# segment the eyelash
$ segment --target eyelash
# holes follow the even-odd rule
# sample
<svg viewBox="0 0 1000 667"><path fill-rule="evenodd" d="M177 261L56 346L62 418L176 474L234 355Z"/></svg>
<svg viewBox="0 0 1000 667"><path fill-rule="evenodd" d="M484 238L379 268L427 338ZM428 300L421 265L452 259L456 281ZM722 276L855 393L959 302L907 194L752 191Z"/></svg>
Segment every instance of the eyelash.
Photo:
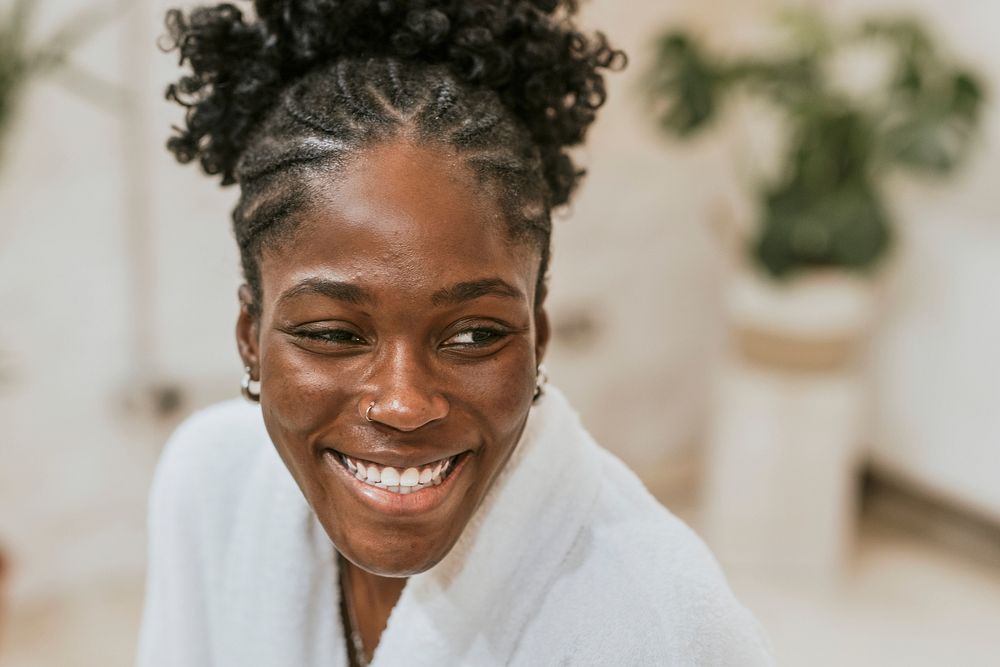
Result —
<svg viewBox="0 0 1000 667"><path fill-rule="evenodd" d="M468 343L453 344L463 347L472 348L486 347L508 336L509 332L493 327L480 326L478 327L472 327L463 330L455 334L452 338L465 334L472 334L474 338L476 333L487 333L490 337L484 341L475 341Z"/></svg>
<svg viewBox="0 0 1000 667"><path fill-rule="evenodd" d="M364 343L362 339L352 332L341 329L331 329L327 330L313 330L299 331L294 334L298 337L334 344L344 344L342 343L356 344L357 342ZM338 338L334 338L334 336L342 336Z"/></svg>
<svg viewBox="0 0 1000 667"><path fill-rule="evenodd" d="M355 334L349 331L341 329L331 329L329 330L309 330L294 332L296 337L337 345L346 344L364 344L365 341ZM489 338L485 340L463 343L450 344L446 347L471 348L478 348L487 347L509 336L510 332L498 328L486 326L477 326L461 330L449 338L450 339L465 334L472 334L474 338L477 333L484 333L489 334Z"/></svg>

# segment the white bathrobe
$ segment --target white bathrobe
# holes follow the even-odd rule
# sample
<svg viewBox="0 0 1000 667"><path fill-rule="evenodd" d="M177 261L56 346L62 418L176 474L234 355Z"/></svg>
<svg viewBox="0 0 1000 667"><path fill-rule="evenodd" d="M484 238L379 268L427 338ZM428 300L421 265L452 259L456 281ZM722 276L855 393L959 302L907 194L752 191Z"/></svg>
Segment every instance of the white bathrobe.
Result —
<svg viewBox="0 0 1000 667"><path fill-rule="evenodd" d="M550 387L533 409L515 453L450 553L435 567L408 580L374 654L374 667L395 666L701 665L752 666L773 664L765 638L753 618L734 598L710 552L686 526L657 503L631 471L593 441L562 394ZM274 449L256 405L232 401L209 408L188 419L169 441L157 470L150 498L149 572L138 663L142 667L339 667L348 664L339 608L337 563L334 548Z"/></svg>

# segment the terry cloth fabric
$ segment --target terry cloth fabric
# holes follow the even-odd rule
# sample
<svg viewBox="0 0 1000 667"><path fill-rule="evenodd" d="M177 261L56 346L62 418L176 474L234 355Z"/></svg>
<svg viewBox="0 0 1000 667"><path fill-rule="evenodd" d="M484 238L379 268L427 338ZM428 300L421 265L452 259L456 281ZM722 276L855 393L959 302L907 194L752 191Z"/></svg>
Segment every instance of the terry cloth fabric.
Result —
<svg viewBox="0 0 1000 667"><path fill-rule="evenodd" d="M766 641L756 621L735 599L710 552L685 525L661 506L624 464L593 441L562 394L551 386L533 409L513 455L451 552L435 567L408 580L375 653L373 667L409 666L672 665L749 667L774 664ZM213 406L189 418L169 440L157 469L150 497L148 582L138 659L139 667L343 667L348 663L339 610L337 560L334 548L274 449L257 406L235 401Z"/></svg>

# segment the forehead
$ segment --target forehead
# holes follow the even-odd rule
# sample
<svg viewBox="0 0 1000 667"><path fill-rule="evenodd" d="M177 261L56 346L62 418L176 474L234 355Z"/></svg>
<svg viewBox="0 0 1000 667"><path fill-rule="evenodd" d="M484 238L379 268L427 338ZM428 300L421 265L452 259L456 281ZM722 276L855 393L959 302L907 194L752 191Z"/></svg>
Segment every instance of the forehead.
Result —
<svg viewBox="0 0 1000 667"><path fill-rule="evenodd" d="M297 215L296 231L279 246L265 251L260 259L266 300L297 280L318 273L335 273L338 279L372 283L405 280L407 289L416 292L487 274L518 282L527 294L535 276L537 251L532 244L513 241L493 189L482 183L458 155L445 148L398 141L377 146L361 153L344 169L329 177L315 176L309 182L307 203Z"/></svg>

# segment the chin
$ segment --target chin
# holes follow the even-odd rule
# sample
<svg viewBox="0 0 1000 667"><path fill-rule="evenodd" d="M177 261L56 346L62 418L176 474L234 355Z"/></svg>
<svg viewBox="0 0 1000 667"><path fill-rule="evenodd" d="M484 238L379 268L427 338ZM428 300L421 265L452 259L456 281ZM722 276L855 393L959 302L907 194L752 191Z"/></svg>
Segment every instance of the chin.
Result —
<svg viewBox="0 0 1000 667"><path fill-rule="evenodd" d="M455 539L447 539L443 541L427 543L419 540L411 540L400 538L379 542L373 541L358 545L346 543L339 539L333 539L335 546L344 557L358 567L372 574L385 577L402 578L422 573L437 565L450 551L457 539L457 535Z"/></svg>

